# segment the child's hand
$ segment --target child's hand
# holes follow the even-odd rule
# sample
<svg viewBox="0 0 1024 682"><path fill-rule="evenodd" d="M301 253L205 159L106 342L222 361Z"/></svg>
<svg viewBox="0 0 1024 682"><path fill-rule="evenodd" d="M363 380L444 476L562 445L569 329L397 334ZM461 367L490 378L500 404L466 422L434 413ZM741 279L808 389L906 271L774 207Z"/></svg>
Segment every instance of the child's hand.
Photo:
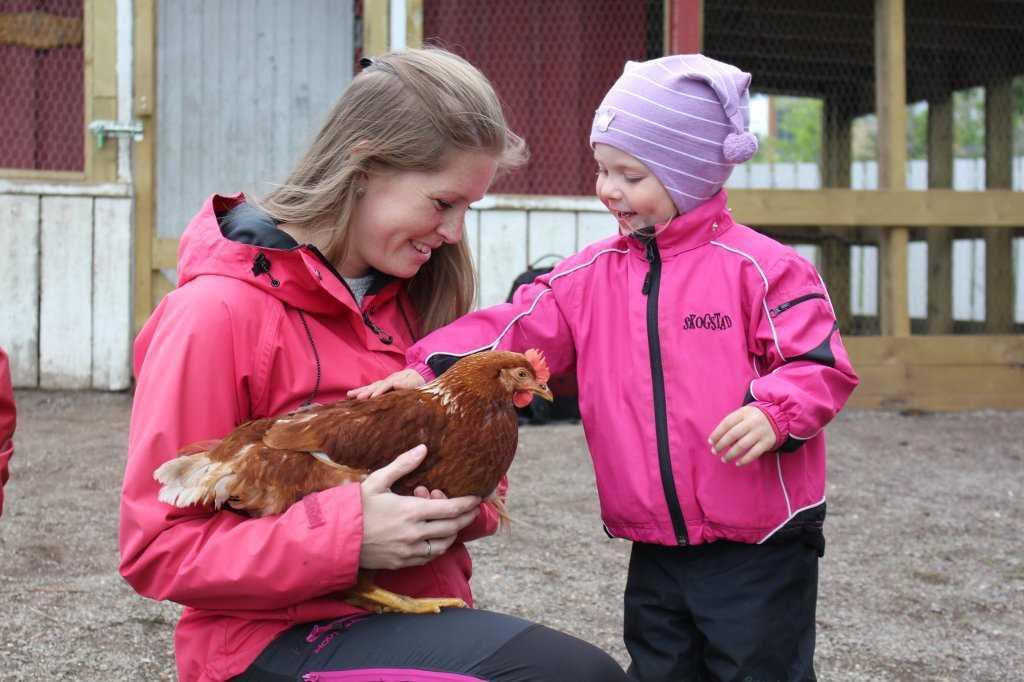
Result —
<svg viewBox="0 0 1024 682"><path fill-rule="evenodd" d="M417 388L425 383L423 377L413 369L405 369L394 373L385 378L364 386L352 389L347 392L347 398L361 400L375 397L396 389Z"/></svg>
<svg viewBox="0 0 1024 682"><path fill-rule="evenodd" d="M723 463L744 455L736 463L736 467L748 464L775 447L777 438L768 417L758 408L749 405L740 408L726 416L714 430L708 440L713 453L717 456L724 451L722 458Z"/></svg>

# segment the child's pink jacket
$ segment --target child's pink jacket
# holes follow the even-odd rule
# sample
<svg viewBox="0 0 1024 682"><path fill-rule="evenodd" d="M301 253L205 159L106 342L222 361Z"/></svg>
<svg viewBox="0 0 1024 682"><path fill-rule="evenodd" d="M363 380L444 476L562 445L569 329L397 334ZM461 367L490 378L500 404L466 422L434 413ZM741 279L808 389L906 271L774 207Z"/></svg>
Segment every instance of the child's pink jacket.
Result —
<svg viewBox="0 0 1024 682"><path fill-rule="evenodd" d="M722 539L754 543L800 531L803 524L821 523L825 498L825 426L844 404L858 382L847 355L825 287L814 267L793 250L732 220L724 191L691 212L675 219L656 237L656 246L620 235L590 245L516 293L513 302L481 310L431 334L410 349L406 360L428 380L457 357L489 347L518 350L541 348L554 375L576 369L579 386L579 406L594 466L605 527L611 535L662 545L699 544ZM726 415L748 402L764 411L777 433L777 450L744 467L723 463L709 451L708 436Z"/></svg>

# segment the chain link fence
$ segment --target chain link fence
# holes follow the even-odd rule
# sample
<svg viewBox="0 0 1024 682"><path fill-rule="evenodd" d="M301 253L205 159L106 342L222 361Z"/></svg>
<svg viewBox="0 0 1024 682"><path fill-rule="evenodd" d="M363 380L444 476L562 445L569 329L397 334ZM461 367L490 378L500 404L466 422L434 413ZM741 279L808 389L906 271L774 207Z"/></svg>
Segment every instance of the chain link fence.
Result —
<svg viewBox="0 0 1024 682"><path fill-rule="evenodd" d="M662 56L664 40L664 0L518 0L514 2L494 2L490 0L423 0L423 42L440 45L467 58L489 76L505 108L511 127L527 140L531 156L527 167L498 181L492 191L502 194L593 195L596 168L587 142L594 111L611 83L619 76L626 60L642 60Z"/></svg>
<svg viewBox="0 0 1024 682"><path fill-rule="evenodd" d="M19 169L39 171L83 171L84 164L83 0L0 0L0 169Z"/></svg>

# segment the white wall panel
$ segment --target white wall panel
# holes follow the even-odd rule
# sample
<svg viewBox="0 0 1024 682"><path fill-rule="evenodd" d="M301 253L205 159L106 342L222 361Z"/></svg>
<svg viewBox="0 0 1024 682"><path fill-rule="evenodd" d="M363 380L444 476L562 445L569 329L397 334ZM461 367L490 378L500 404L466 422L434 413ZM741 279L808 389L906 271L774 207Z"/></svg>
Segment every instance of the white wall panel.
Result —
<svg viewBox="0 0 1024 682"><path fill-rule="evenodd" d="M39 315L39 281L40 201L38 196L0 195L0 291L3 297L0 303L0 345L9 355L13 384L18 387L29 387L38 385Z"/></svg>
<svg viewBox="0 0 1024 682"><path fill-rule="evenodd" d="M132 241L131 200L96 198L94 206L94 254L92 266L93 288L92 388L106 390L125 390L131 385L130 363L132 322L131 318L132 308L131 293L132 275L130 254Z"/></svg>
<svg viewBox="0 0 1024 682"><path fill-rule="evenodd" d="M546 255L554 255L560 258L545 258L540 265L547 266L576 252L576 216L575 212L555 211L529 211L528 216L528 261L531 265Z"/></svg>
<svg viewBox="0 0 1024 682"><path fill-rule="evenodd" d="M603 212L578 212L578 224L577 251L594 242L616 234L618 229L617 221L606 211Z"/></svg>
<svg viewBox="0 0 1024 682"><path fill-rule="evenodd" d="M93 199L88 197L43 197L41 203L41 249L40 346L40 386L46 388L88 388L91 383L92 341L92 317Z"/></svg>
<svg viewBox="0 0 1024 682"><path fill-rule="evenodd" d="M352 77L353 3L327 0L292 2L285 0L176 0L158 3L157 56L157 232L162 236L178 236L209 194L242 191L256 195L265 194L273 184L281 182L305 148Z"/></svg>
<svg viewBox="0 0 1024 682"><path fill-rule="evenodd" d="M525 211L494 210L481 212L480 219L480 271L481 275L480 298L480 306L485 307L505 301L514 280L527 266L527 219Z"/></svg>

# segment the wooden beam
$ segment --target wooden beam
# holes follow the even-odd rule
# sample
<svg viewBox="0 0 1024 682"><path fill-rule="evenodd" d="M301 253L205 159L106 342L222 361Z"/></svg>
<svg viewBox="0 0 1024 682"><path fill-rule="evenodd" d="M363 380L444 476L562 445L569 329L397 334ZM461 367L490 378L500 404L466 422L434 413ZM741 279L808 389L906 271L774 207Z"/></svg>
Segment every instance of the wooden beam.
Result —
<svg viewBox="0 0 1024 682"><path fill-rule="evenodd" d="M152 241L152 250L151 257L152 267L153 271L165 269L176 269L179 242L178 238L158 237Z"/></svg>
<svg viewBox="0 0 1024 682"><path fill-rule="evenodd" d="M832 97L825 100L822 113L823 143L821 164L823 185L829 188L849 189L851 180L850 171L853 114L838 98ZM851 258L850 241L831 234L820 242L822 276L828 287L841 333L851 330L850 263Z"/></svg>
<svg viewBox="0 0 1024 682"><path fill-rule="evenodd" d="M889 190L903 189L905 185L906 147L906 130L904 14L904 0L875 0L875 56L876 106L878 121L878 144L879 188Z"/></svg>
<svg viewBox="0 0 1024 682"><path fill-rule="evenodd" d="M844 342L862 381L849 404L856 407L950 411L981 409L1024 409L1024 391L1019 390L1024 381L1024 337L1017 335L984 336L946 335L930 335L899 338L873 336L847 337Z"/></svg>
<svg viewBox="0 0 1024 682"><path fill-rule="evenodd" d="M932 226L987 226L1007 228L1024 226L1024 193L1001 190L978 192L960 192L951 190L917 191L866 191L839 189L817 190L729 190L729 203L737 220L750 224L797 226L875 227L898 226L928 228Z"/></svg>
<svg viewBox="0 0 1024 682"><path fill-rule="evenodd" d="M389 48L389 0L363 0L363 44L362 53L364 57L372 57L386 53Z"/></svg>
<svg viewBox="0 0 1024 682"><path fill-rule="evenodd" d="M879 288L880 306L880 330L882 334L899 337L910 336L910 322L908 304L908 256L909 230L904 227L895 227L882 232L879 242L880 284Z"/></svg>
<svg viewBox="0 0 1024 682"><path fill-rule="evenodd" d="M24 12L6 12L0 15L0 45L12 45L26 47L37 50L47 50L61 47L83 45L83 20L77 17L68 17L37 10Z"/></svg>
<svg viewBox="0 0 1024 682"><path fill-rule="evenodd" d="M952 297L952 230L948 227L936 227L928 231L927 240L928 275L927 328L928 334L949 334L953 332ZM951 189L953 180L953 115L952 94L947 92L944 97L928 101L928 114L927 150L928 158L928 187L938 189Z"/></svg>
<svg viewBox="0 0 1024 682"><path fill-rule="evenodd" d="M951 189L953 185L953 104L952 93L947 92L943 97L929 100L928 105L927 136L928 176L928 187L932 189Z"/></svg>
<svg viewBox="0 0 1024 682"><path fill-rule="evenodd" d="M1006 79L989 84L985 89L985 128L986 188L1007 190L1012 187L1013 115L1012 80ZM1008 231L987 229L985 233L986 255L986 316L985 329L988 334L1009 333L1013 331L1013 299L1012 236Z"/></svg>
<svg viewBox="0 0 1024 682"><path fill-rule="evenodd" d="M853 114L838 97L830 97L825 99L822 112L823 120L822 179L824 188L849 188L851 184L851 155Z"/></svg>
<svg viewBox="0 0 1024 682"><path fill-rule="evenodd" d="M155 229L155 167L157 126L155 101L156 93L156 17L155 0L133 0L133 116L145 124L144 138L133 145L133 181L135 197L133 217L134 253L132 319L134 333L138 333L153 310L155 303L153 293L153 244Z"/></svg>
<svg viewBox="0 0 1024 682"><path fill-rule="evenodd" d="M859 365L912 364L922 366L942 366L946 365L969 366L993 365L998 366L1024 365L1024 336L1020 335L933 335L898 338L879 336L860 336L843 339L855 367Z"/></svg>
<svg viewBox="0 0 1024 682"><path fill-rule="evenodd" d="M878 147L879 189L890 190L905 190L906 136L905 11L904 0L875 0L875 48L876 104L878 123ZM907 296L907 246L910 233L905 226L883 231L880 242L880 325L883 335L908 336L910 332L910 321Z"/></svg>
<svg viewBox="0 0 1024 682"><path fill-rule="evenodd" d="M666 54L687 54L698 53L703 50L704 18L704 0L666 0L666 22L669 27L669 36Z"/></svg>
<svg viewBox="0 0 1024 682"><path fill-rule="evenodd" d="M84 51L85 119L82 124L82 141L84 145L85 177L89 182L113 182L117 180L117 155L118 145L115 140L110 140L101 148L97 148L95 137L87 132L88 123L95 119L117 119L117 95L116 56L117 36L116 3L99 0L86 0L84 7Z"/></svg>
<svg viewBox="0 0 1024 682"><path fill-rule="evenodd" d="M406 0L406 15L407 19L406 24L406 45L410 48L419 48L423 46L423 0Z"/></svg>

